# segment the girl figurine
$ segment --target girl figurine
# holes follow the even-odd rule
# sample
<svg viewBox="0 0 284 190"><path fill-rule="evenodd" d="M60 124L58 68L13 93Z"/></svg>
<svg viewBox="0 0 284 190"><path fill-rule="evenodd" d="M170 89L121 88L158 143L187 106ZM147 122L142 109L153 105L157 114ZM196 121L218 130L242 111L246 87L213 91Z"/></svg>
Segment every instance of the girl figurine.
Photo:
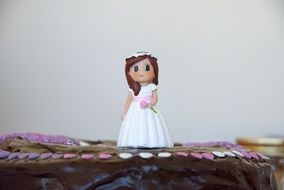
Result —
<svg viewBox="0 0 284 190"><path fill-rule="evenodd" d="M156 148L173 147L173 144L163 118L159 111L155 106L158 100L157 94L158 76L158 69L157 58L146 52L140 52L130 57L126 58L125 72L129 88L128 96L124 107L124 111L121 116L123 121L122 124L117 145L119 147L146 148Z"/></svg>

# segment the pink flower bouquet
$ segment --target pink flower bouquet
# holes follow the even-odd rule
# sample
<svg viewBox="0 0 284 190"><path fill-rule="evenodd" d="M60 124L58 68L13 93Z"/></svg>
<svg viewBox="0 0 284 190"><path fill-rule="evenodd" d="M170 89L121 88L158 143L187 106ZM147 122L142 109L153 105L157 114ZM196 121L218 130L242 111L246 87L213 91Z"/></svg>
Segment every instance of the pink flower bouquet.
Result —
<svg viewBox="0 0 284 190"><path fill-rule="evenodd" d="M144 109L148 106L148 102L144 100L140 102L140 108Z"/></svg>
<svg viewBox="0 0 284 190"><path fill-rule="evenodd" d="M147 107L149 103L147 101L143 100L140 102L140 108L144 109L147 108ZM152 107L151 106L151 110L155 113L157 113L155 109Z"/></svg>

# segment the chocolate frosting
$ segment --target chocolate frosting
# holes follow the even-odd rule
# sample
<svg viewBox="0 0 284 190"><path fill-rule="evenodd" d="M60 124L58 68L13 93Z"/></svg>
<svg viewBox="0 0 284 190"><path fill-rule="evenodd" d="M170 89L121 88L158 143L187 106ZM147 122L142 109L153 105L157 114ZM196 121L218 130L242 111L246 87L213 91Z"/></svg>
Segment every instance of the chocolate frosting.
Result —
<svg viewBox="0 0 284 190"><path fill-rule="evenodd" d="M171 190L187 189L206 190L228 189L235 190L262 190L267 189L276 190L276 186L272 168L264 159L246 159L238 156L234 157L216 158L212 160L195 158L191 156L178 156L174 154L177 152L200 152L221 151L228 150L227 148L214 146L208 147L184 147L177 144L174 148L164 149L120 149L115 146L115 142L88 142L92 145L85 147L48 144L33 142L19 138L15 138L4 141L0 145L1 150L13 153L35 153L33 159L0 159L0 189L54 189L59 190L63 189L102 190L125 190L129 189L150 190L154 189ZM38 155L43 153L62 154L70 153L76 156L70 159L62 157L54 160L51 156L43 159ZM128 159L123 159L118 156L122 152L132 153L133 157ZM153 154L153 157L146 159L137 156L142 152L148 152ZM87 160L82 160L81 155L85 153L93 154L95 159ZM99 159L98 155L103 152L110 154L112 157L106 160ZM171 153L171 157L157 157L158 153L165 151Z"/></svg>

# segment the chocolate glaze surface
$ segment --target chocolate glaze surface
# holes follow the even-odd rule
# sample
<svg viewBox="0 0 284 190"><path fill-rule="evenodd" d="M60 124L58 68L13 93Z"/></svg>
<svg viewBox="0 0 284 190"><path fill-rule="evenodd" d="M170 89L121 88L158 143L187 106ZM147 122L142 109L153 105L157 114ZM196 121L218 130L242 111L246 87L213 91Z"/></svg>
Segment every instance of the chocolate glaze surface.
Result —
<svg viewBox="0 0 284 190"><path fill-rule="evenodd" d="M108 190L125 190L129 189L150 190L183 190L187 189L196 190L215 190L220 189L243 190L276 190L276 186L273 172L269 164L263 159L246 159L238 156L234 157L216 158L212 160L195 158L191 156L178 156L174 154L177 152L199 152L222 151L228 150L227 148L215 146L209 147L184 147L178 144L174 148L166 149L118 149L113 143L107 142L90 142L90 146L85 147L47 144L34 142L19 138L13 138L5 141L0 144L1 151L17 152L22 153L55 153L60 154L71 153L76 155L76 158L66 159L62 157L57 159L50 157L43 159L39 157L31 160L27 159L0 159L0 189L44 189L46 190L53 189ZM144 159L137 155L142 152L151 152L154 156L148 159ZM121 152L131 153L134 157L127 159L123 159L118 156ZM93 154L94 158L90 160L83 160L80 156L85 153ZM99 159L98 155L103 152L111 155L112 157L105 160ZM172 156L166 158L157 156L159 152L171 152Z"/></svg>

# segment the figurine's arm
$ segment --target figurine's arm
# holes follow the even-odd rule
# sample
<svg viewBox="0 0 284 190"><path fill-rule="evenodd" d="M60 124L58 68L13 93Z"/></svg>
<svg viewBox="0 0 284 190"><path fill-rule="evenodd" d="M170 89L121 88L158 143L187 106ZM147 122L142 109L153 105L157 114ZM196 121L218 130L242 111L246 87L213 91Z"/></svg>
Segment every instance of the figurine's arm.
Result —
<svg viewBox="0 0 284 190"><path fill-rule="evenodd" d="M132 101L132 94L133 93L129 92L124 106L124 109L121 115L121 120L123 120L125 115L126 115L127 112L130 105Z"/></svg>
<svg viewBox="0 0 284 190"><path fill-rule="evenodd" d="M153 107L157 102L158 100L157 90L154 90L152 93L152 97L151 101L148 105L149 108Z"/></svg>

